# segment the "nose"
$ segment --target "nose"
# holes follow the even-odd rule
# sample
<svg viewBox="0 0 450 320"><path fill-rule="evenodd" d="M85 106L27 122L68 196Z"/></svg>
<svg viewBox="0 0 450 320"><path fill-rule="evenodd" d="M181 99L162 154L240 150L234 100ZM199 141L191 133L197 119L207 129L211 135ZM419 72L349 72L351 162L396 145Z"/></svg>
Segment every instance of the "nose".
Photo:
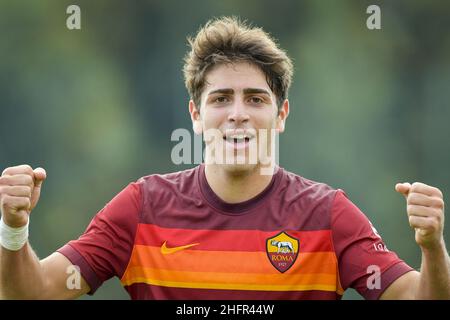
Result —
<svg viewBox="0 0 450 320"><path fill-rule="evenodd" d="M233 105L229 115L228 116L228 121L232 122L236 125L240 125L239 124L248 122L249 118L249 116L243 103L236 101Z"/></svg>

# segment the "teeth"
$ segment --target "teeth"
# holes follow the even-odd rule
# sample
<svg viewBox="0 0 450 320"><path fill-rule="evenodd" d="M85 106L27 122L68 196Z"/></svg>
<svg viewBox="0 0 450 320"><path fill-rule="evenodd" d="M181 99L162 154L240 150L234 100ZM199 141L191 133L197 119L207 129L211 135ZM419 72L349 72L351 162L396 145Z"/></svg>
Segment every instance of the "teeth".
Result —
<svg viewBox="0 0 450 320"><path fill-rule="evenodd" d="M241 140L247 138L249 138L249 136L242 134L233 134L235 135L231 135L227 136L227 139L236 139Z"/></svg>
<svg viewBox="0 0 450 320"><path fill-rule="evenodd" d="M251 132L247 132L243 130L227 130L223 138L227 141L233 143L241 143L246 142L252 139L254 136Z"/></svg>

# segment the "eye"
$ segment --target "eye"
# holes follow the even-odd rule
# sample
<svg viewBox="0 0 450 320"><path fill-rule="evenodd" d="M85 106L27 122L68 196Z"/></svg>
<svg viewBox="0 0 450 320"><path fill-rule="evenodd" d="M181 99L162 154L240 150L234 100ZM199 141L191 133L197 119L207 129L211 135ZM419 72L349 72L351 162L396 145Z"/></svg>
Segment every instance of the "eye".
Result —
<svg viewBox="0 0 450 320"><path fill-rule="evenodd" d="M215 98L213 102L216 103L225 103L229 101L228 97L224 96L220 96L216 98Z"/></svg>
<svg viewBox="0 0 450 320"><path fill-rule="evenodd" d="M256 104L260 104L264 102L265 101L261 98L257 96L252 96L254 97L250 97L249 101L252 103Z"/></svg>

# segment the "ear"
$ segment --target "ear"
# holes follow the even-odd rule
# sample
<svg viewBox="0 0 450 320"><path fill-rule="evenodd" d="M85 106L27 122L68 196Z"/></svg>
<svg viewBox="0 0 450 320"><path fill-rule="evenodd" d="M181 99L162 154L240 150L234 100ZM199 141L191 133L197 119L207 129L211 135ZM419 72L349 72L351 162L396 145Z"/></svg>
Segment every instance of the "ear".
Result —
<svg viewBox="0 0 450 320"><path fill-rule="evenodd" d="M193 126L193 129L194 133L199 135L203 133L202 126L200 112L193 100L190 100L189 103L189 111L191 118Z"/></svg>
<svg viewBox="0 0 450 320"><path fill-rule="evenodd" d="M281 108L278 113L278 115L276 121L276 131L280 133L284 132L285 128L285 123L287 118L289 114L289 103L288 99L285 99Z"/></svg>

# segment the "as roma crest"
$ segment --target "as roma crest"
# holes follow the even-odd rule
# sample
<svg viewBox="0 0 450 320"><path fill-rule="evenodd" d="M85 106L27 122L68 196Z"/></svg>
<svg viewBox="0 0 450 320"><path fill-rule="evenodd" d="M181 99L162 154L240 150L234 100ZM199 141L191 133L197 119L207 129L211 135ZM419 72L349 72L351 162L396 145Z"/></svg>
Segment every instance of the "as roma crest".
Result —
<svg viewBox="0 0 450 320"><path fill-rule="evenodd" d="M282 232L277 235L273 237L266 240L266 249L268 256L269 260L274 267L279 271L283 273L289 269L293 265L297 258L299 249L299 240L290 236L286 232Z"/></svg>

